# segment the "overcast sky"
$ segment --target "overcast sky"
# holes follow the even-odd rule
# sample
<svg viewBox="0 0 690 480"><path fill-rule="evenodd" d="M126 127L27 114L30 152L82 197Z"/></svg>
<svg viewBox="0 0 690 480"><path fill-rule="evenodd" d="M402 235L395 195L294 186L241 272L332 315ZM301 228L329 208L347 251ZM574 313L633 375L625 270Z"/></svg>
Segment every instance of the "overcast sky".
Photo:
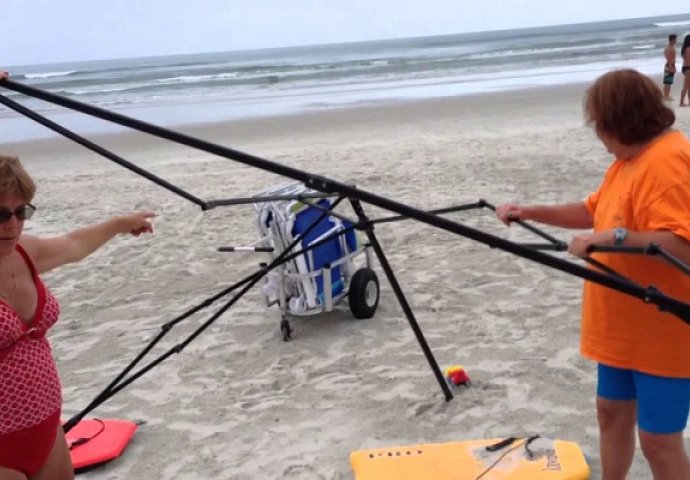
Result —
<svg viewBox="0 0 690 480"><path fill-rule="evenodd" d="M0 0L0 66L24 65L42 63L231 50L414 36L421 36L546 25L684 13L690 12L690 2L685 0L407 0Z"/></svg>

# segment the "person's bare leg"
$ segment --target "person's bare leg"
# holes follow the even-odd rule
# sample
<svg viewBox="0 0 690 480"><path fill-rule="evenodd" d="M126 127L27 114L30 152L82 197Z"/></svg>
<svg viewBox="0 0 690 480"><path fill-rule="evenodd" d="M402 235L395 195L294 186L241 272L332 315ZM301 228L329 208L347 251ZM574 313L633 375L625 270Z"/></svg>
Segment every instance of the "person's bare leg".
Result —
<svg viewBox="0 0 690 480"><path fill-rule="evenodd" d="M28 480L74 480L74 471L69 451L63 430L62 425L59 425L54 445L49 457L44 466L37 474Z"/></svg>
<svg viewBox="0 0 690 480"><path fill-rule="evenodd" d="M669 100L670 98L670 93L671 85L667 84L664 84L663 87L663 93L664 99Z"/></svg>
<svg viewBox="0 0 690 480"><path fill-rule="evenodd" d="M639 435L641 448L649 464L652 471L654 480L690 480L690 462L685 450L682 432L670 434L656 434L640 430Z"/></svg>
<svg viewBox="0 0 690 480"><path fill-rule="evenodd" d="M0 467L0 480L27 480L27 477L23 474L15 470Z"/></svg>
<svg viewBox="0 0 690 480"><path fill-rule="evenodd" d="M600 434L600 453L602 465L602 480L625 480L633 459L635 448L636 400L622 401L608 400L597 396L597 412Z"/></svg>
<svg viewBox="0 0 690 480"><path fill-rule="evenodd" d="M685 100L687 93L688 95L688 90L690 86L690 75L688 75L684 74L683 81L683 83L680 96L680 106L686 106Z"/></svg>

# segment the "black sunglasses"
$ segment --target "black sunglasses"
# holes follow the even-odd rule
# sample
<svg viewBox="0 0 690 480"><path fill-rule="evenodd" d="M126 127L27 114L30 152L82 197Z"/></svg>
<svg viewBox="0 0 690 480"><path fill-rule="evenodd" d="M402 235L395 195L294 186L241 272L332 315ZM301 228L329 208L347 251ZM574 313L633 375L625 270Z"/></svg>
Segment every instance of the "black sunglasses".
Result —
<svg viewBox="0 0 690 480"><path fill-rule="evenodd" d="M31 218L36 210L36 207L29 203L18 207L13 211L4 208L0 208L0 224L8 222L12 217L12 216L16 216L17 219L21 221L26 220Z"/></svg>

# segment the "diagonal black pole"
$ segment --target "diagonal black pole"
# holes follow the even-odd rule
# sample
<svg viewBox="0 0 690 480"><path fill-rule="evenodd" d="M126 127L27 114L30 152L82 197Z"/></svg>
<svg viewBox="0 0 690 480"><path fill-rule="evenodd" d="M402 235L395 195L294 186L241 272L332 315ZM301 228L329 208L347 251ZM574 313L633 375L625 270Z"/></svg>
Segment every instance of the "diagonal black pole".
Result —
<svg viewBox="0 0 690 480"><path fill-rule="evenodd" d="M217 206L230 206L248 204L253 204L270 202L284 200L297 200L323 198L329 197L330 195L322 193L301 193L303 194L281 195L260 196L248 197L239 197L227 199L209 200L208 204L214 207Z"/></svg>
<svg viewBox="0 0 690 480"><path fill-rule="evenodd" d="M204 210L212 208L208 203L138 166L60 125L52 121L14 101L0 94L0 103L62 135L87 148L142 176L176 194L198 205Z"/></svg>
<svg viewBox="0 0 690 480"><path fill-rule="evenodd" d="M690 267L679 259L662 249L658 244L651 243L647 246L643 247L617 246L602 246L592 245L588 251L593 252L619 253L622 254L641 254L647 256L658 256L673 266L679 269L686 275L690 276Z"/></svg>
<svg viewBox="0 0 690 480"><path fill-rule="evenodd" d="M370 227L367 233L381 262L385 264L384 269L388 278L392 283L394 290L431 366L433 372L440 384L447 401L453 397L423 334L386 259L384 252ZM86 147L97 152L138 173L139 168L125 160L53 122L22 106L0 95L0 102L6 104L17 111ZM260 279L263 275L249 281L239 294L225 306L180 347L180 351L209 325ZM115 385L126 373L122 372L121 377L111 383L102 394L117 392L128 383L115 387ZM172 186L169 189L193 201L190 195ZM67 428L72 428L86 413L85 411L79 419L72 419ZM207 203L199 200L202 209L210 208ZM342 197L331 206L329 211L334 209L342 199ZM329 212L322 212L319 220L326 216ZM151 175L159 183L165 181ZM93 403L98 402L102 399L96 398ZM362 205L357 204L360 210ZM162 362L167 356L160 359ZM289 249L283 253L289 253Z"/></svg>
<svg viewBox="0 0 690 480"><path fill-rule="evenodd" d="M484 244L559 270L635 297L647 303L652 303L672 313L690 325L690 305L678 299L667 296L652 286L642 287L594 270L521 245L471 227L428 213L416 208L328 178L281 164L141 121L9 80L0 81L0 86L49 102L184 145L191 147L302 182L308 187L326 193L335 193L348 198L353 198L456 234Z"/></svg>
<svg viewBox="0 0 690 480"><path fill-rule="evenodd" d="M350 202L356 214L359 218L361 224L367 225L364 230L383 270L400 305L435 376L444 394L446 401L453 399L453 395L450 389L449 385L440 369L431 349L419 325L402 289L384 252L374 232L374 226L369 221L360 202L356 199L350 199Z"/></svg>
<svg viewBox="0 0 690 480"><path fill-rule="evenodd" d="M483 201L473 203L451 206L426 211L431 214L438 215L483 208L484 206ZM407 217L400 215L396 215L394 216L383 217L367 220L372 224L386 223L409 219Z"/></svg>
<svg viewBox="0 0 690 480"><path fill-rule="evenodd" d="M63 431L66 433L79 423L86 415L113 395L111 394L120 383L175 326L187 318L201 310L210 306L218 300L240 287L253 280L260 272L256 272L224 289L220 292L191 308L175 318L161 326L160 331L130 363L82 410L73 416L63 424Z"/></svg>
<svg viewBox="0 0 690 480"><path fill-rule="evenodd" d="M84 408L63 424L63 430L66 434L83 419L87 414L174 354L181 353L184 348L209 327L226 311L231 307L262 278L270 271L300 255L312 250L325 243L354 229L354 226L349 227L314 242L308 246L294 252L292 251L306 235L316 227L320 221L329 214L325 211L301 233L269 264L192 308L161 327L161 331L116 377L108 386L104 389ZM176 325L193 314L206 307L240 287L241 291L235 295L205 322L183 341L177 344L164 353L135 372L127 376L168 332ZM331 208L335 208L344 198L339 198L333 203Z"/></svg>
<svg viewBox="0 0 690 480"><path fill-rule="evenodd" d="M568 244L562 240L558 239L523 220L515 219L512 222L550 242L554 247L550 250L561 251L568 251ZM607 265L589 256L581 258L586 262L611 276L615 277L622 282L642 287ZM496 213L496 206L481 198L478 203ZM548 250L549 249L541 247L536 249Z"/></svg>
<svg viewBox="0 0 690 480"><path fill-rule="evenodd" d="M512 222L552 243L555 245L564 246L567 251L567 244L538 228L522 220L518 219L514 219ZM496 208L494 205L483 199L480 199L478 203L496 213Z"/></svg>
<svg viewBox="0 0 690 480"><path fill-rule="evenodd" d="M7 79L0 82L0 86L36 98L71 109L108 121L181 144L223 157L235 160L240 163L251 166L296 180L304 183L314 176L307 172L274 162L265 159L170 130L130 117L87 104L14 81Z"/></svg>

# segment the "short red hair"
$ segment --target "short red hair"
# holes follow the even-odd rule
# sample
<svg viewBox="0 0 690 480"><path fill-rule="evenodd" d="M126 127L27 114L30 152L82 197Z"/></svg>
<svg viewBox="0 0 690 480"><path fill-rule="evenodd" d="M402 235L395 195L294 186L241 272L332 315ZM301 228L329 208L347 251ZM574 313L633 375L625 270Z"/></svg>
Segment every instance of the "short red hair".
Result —
<svg viewBox="0 0 690 480"><path fill-rule="evenodd" d="M664 104L661 90L653 80L637 71L630 69L623 69L609 72L599 77L587 92L584 103L584 111L587 122L598 131L613 137L624 145L634 145L648 142L675 122L675 112Z"/></svg>
<svg viewBox="0 0 690 480"><path fill-rule="evenodd" d="M36 191L36 186L31 177L22 165L17 157L0 154L0 194L18 194L24 201L29 202L33 199Z"/></svg>

